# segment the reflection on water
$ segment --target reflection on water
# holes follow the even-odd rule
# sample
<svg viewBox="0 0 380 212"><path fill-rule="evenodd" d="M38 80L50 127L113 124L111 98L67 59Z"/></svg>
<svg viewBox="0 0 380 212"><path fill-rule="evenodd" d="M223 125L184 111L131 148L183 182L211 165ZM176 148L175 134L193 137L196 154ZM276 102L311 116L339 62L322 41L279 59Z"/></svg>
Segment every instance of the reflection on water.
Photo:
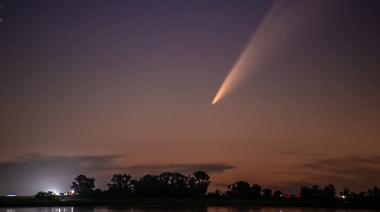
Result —
<svg viewBox="0 0 380 212"><path fill-rule="evenodd" d="M74 212L76 208L72 207L16 207L14 208L0 208L0 212ZM90 210L93 211L95 210Z"/></svg>
<svg viewBox="0 0 380 212"><path fill-rule="evenodd" d="M14 208L0 208L0 212L74 212L74 207L16 207Z"/></svg>
<svg viewBox="0 0 380 212"><path fill-rule="evenodd" d="M114 206L112 207L26 207L4 208L0 208L0 212L380 212L380 210L349 209L326 209L304 208L290 208L268 207L203 207L140 207L136 207Z"/></svg>

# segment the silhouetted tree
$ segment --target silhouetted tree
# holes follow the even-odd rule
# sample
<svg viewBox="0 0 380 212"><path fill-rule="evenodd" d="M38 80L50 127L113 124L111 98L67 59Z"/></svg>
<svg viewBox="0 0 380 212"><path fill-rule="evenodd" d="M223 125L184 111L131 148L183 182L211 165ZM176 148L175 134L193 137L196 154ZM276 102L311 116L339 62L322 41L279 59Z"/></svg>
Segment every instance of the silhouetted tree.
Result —
<svg viewBox="0 0 380 212"><path fill-rule="evenodd" d="M170 197L174 196L176 191L175 178L174 173L167 172L163 172L158 176L158 180L161 181L162 187L159 189L161 189L160 193L162 197Z"/></svg>
<svg viewBox="0 0 380 212"><path fill-rule="evenodd" d="M343 197L344 196L346 198L351 198L351 194L350 189L346 188L342 188L344 189L340 192L339 191L339 195Z"/></svg>
<svg viewBox="0 0 380 212"><path fill-rule="evenodd" d="M229 185L228 186L227 196L232 197L247 198L251 197L252 193L251 187L249 183L244 181L239 181Z"/></svg>
<svg viewBox="0 0 380 212"><path fill-rule="evenodd" d="M301 197L307 199L314 199L319 197L320 191L319 186L317 185L313 185L311 188L307 186L303 186L299 189L301 189L300 192Z"/></svg>
<svg viewBox="0 0 380 212"><path fill-rule="evenodd" d="M265 189L261 190L263 191L263 197L266 198L271 198L272 196L272 190L270 189Z"/></svg>
<svg viewBox="0 0 380 212"><path fill-rule="evenodd" d="M164 185L162 183L157 175L153 175L149 174L144 176L137 181L131 181L133 182L134 192L137 197L157 197L161 192Z"/></svg>
<svg viewBox="0 0 380 212"><path fill-rule="evenodd" d="M330 184L326 186L325 186L323 190L322 191L322 196L320 196L324 199L328 199L330 200L334 199L335 193L336 195L336 190L334 186L335 185Z"/></svg>
<svg viewBox="0 0 380 212"><path fill-rule="evenodd" d="M195 171L189 178L189 187L194 193L196 197L202 197L205 195L206 195L208 188L211 182L208 174L202 171Z"/></svg>
<svg viewBox="0 0 380 212"><path fill-rule="evenodd" d="M131 176L126 174L116 174L112 176L111 183L106 184L108 185L109 192L110 192L112 196L130 196L132 195L132 191Z"/></svg>
<svg viewBox="0 0 380 212"><path fill-rule="evenodd" d="M254 198L258 198L261 197L262 188L260 185L256 184L253 184L251 190L252 188L252 195Z"/></svg>
<svg viewBox="0 0 380 212"><path fill-rule="evenodd" d="M46 192L42 191L39 191L35 196L35 198L40 199L54 199L56 198L56 194L55 196L54 192L50 191Z"/></svg>
<svg viewBox="0 0 380 212"><path fill-rule="evenodd" d="M94 185L95 179L93 178L88 178L84 175L81 174L76 177L74 182L72 184L71 188L75 190L73 191L80 196L89 196L94 191L95 185L95 183Z"/></svg>
<svg viewBox="0 0 380 212"><path fill-rule="evenodd" d="M206 195L208 198L219 199L227 197L219 190L217 189L213 192L207 193L207 195Z"/></svg>
<svg viewBox="0 0 380 212"><path fill-rule="evenodd" d="M336 195L336 190L334 186L335 185L330 184L321 189L318 185L314 185L310 188L306 186L302 186L301 189L300 194L302 198L309 199L321 199L330 200L334 199L335 193Z"/></svg>
<svg viewBox="0 0 380 212"><path fill-rule="evenodd" d="M366 198L367 197L367 193L362 191L363 192L359 192L357 195L359 200L362 200Z"/></svg>
<svg viewBox="0 0 380 212"><path fill-rule="evenodd" d="M282 196L283 192L278 190L274 192L273 195L274 198L278 198Z"/></svg>
<svg viewBox="0 0 380 212"><path fill-rule="evenodd" d="M161 187L159 188L161 189L160 194L161 197L184 197L188 196L188 189L189 191L188 184L188 177L185 176L180 173L177 172L173 173L167 172L163 172L165 173L161 173L158 177L158 179L160 182Z"/></svg>
<svg viewBox="0 0 380 212"><path fill-rule="evenodd" d="M206 195L208 187L210 183L210 178L204 171L198 171L189 176L186 176L180 173L176 172L173 173L169 172L165 172L158 175L146 175L138 180L130 180L131 187L133 188L133 192L136 197L173 197L177 198L188 197L201 197Z"/></svg>
<svg viewBox="0 0 380 212"><path fill-rule="evenodd" d="M35 198L40 199L41 199L45 198L46 194L47 193L43 191L39 191L35 196Z"/></svg>
<svg viewBox="0 0 380 212"><path fill-rule="evenodd" d="M312 194L313 198L319 198L323 195L321 195L321 191L322 191L318 185L313 185L311 189Z"/></svg>
<svg viewBox="0 0 380 212"><path fill-rule="evenodd" d="M368 192L368 197L371 199L375 200L380 199L380 189L378 187L374 186L372 187L374 188L368 189L367 194Z"/></svg>

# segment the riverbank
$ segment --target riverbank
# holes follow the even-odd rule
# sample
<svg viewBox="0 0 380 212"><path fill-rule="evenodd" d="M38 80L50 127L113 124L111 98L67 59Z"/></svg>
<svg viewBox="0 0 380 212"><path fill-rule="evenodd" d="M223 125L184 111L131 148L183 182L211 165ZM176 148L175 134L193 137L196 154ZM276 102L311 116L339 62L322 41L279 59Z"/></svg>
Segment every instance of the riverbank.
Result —
<svg viewBox="0 0 380 212"><path fill-rule="evenodd" d="M188 206L200 207L215 206L244 206L267 207L301 207L324 208L345 208L380 209L380 203L376 202L358 202L328 201L307 200L297 199L260 200L244 199L172 199L174 198L160 199L155 198L153 199L60 199L53 199L41 200L30 197L18 198L12 198L2 197L0 200L0 207L26 207L49 206L120 206Z"/></svg>

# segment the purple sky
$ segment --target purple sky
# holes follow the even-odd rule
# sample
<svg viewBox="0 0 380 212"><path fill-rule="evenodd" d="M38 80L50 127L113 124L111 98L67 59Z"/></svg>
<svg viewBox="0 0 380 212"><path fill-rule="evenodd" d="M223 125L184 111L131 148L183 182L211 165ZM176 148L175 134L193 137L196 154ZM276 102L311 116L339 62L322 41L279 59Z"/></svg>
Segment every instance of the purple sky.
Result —
<svg viewBox="0 0 380 212"><path fill-rule="evenodd" d="M96 178L96 186L104 189L113 174L126 173L137 179L146 174L156 174L166 171L179 171L187 174L204 169L211 177L212 189L226 190L227 184L241 180L290 193L298 193L301 185L334 183L338 190L347 187L355 191L362 191L379 184L380 170L380 1L360 0L310 1L310 9L294 21L284 21L280 31L266 37L259 64L234 90L212 107L211 102L229 72L275 2L266 0L252 0L226 1L222 0L144 1L38 1L2 0L0 9L0 193L34 194L38 191L52 189L62 192L68 191L74 178L80 174ZM280 13L294 15L295 11L284 9Z"/></svg>

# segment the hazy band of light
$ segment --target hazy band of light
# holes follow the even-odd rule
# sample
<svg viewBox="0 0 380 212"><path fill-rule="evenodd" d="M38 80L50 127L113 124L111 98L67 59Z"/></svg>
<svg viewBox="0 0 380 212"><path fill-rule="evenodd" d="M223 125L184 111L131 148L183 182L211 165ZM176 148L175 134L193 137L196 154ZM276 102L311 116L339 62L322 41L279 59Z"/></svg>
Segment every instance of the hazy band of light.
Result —
<svg viewBox="0 0 380 212"><path fill-rule="evenodd" d="M287 39L286 39L290 34L294 34L297 28L304 22L306 17L311 10L316 8L310 1L280 0L274 4L256 30L254 34L241 55L230 71L220 88L212 102L212 106L214 104L229 93L245 78L253 71L257 71L258 64L270 59L270 55L279 50Z"/></svg>

